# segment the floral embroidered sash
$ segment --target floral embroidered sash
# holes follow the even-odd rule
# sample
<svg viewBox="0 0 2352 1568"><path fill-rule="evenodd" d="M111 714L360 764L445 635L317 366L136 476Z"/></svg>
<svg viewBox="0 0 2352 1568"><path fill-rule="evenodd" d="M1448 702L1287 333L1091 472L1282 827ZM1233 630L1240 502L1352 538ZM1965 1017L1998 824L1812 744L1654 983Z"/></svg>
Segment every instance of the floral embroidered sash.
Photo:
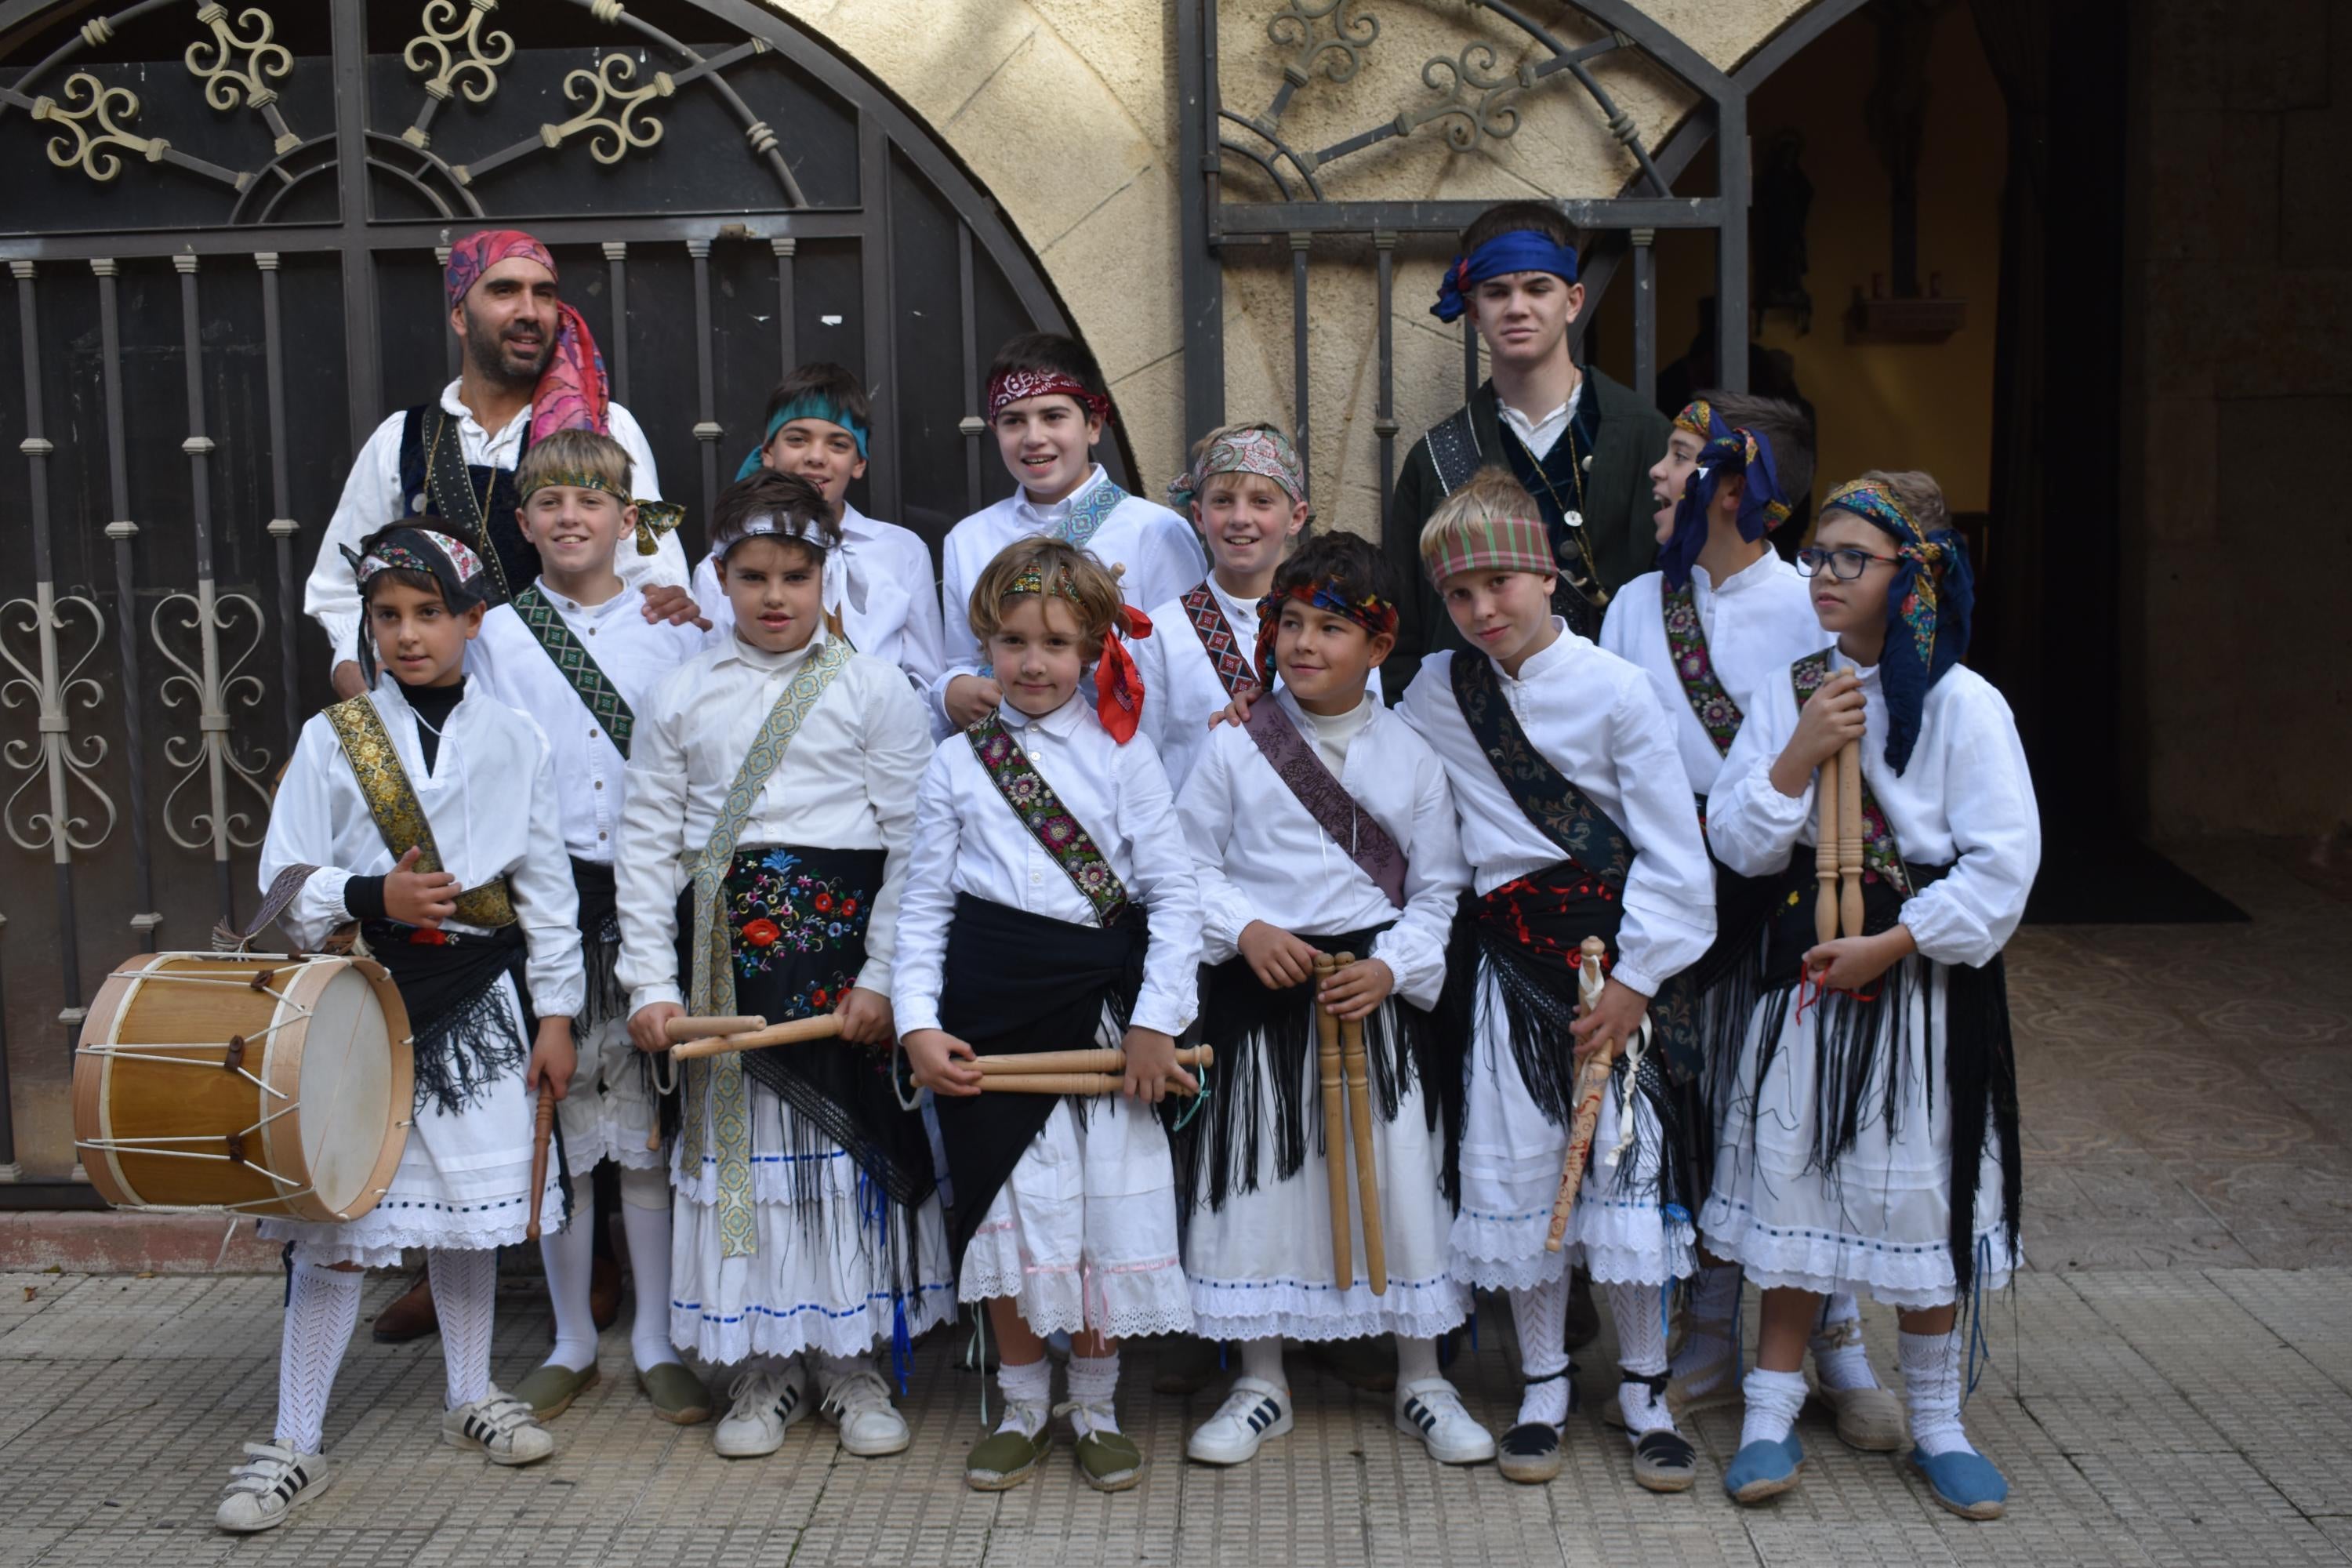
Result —
<svg viewBox="0 0 2352 1568"><path fill-rule="evenodd" d="M1124 911L1129 903L1122 882L1083 826L1067 809L1004 728L994 712L967 729L966 735L984 773L1025 827L1053 858L1093 908L1100 924L1108 928Z"/></svg>
<svg viewBox="0 0 2352 1568"><path fill-rule="evenodd" d="M1899 894L1906 898L1913 892L1910 876L1893 829L1865 780L1862 785L1862 813L1864 827L1864 880L1884 879ZM1800 710L1830 678L1828 650L1796 660L1790 671ZM1822 824L1819 830L1824 834L1833 831L1833 825Z"/></svg>
<svg viewBox="0 0 2352 1568"><path fill-rule="evenodd" d="M364 694L329 706L324 711L352 768L383 841L396 859L413 847L420 852L412 868L420 874L444 870L429 823L372 698ZM508 926L517 921L504 876L457 895L454 919L464 924L489 930Z"/></svg>
<svg viewBox="0 0 2352 1568"><path fill-rule="evenodd" d="M1257 684L1250 660L1206 581L1185 593L1181 603L1227 696L1234 696L1244 685L1254 687Z"/></svg>
<svg viewBox="0 0 2352 1568"><path fill-rule="evenodd" d="M1401 847L1386 828L1354 798L1300 733L1280 701L1269 697L1255 703L1244 727L1269 765L1328 838L1370 879L1394 907L1403 909L1407 860Z"/></svg>
<svg viewBox="0 0 2352 1568"><path fill-rule="evenodd" d="M634 721L632 710L535 582L511 599L510 604L520 618L571 686L625 760L629 757Z"/></svg>
<svg viewBox="0 0 2352 1568"><path fill-rule="evenodd" d="M1720 755L1727 755L1743 721L1742 712L1715 673L1692 584L1685 584L1680 590L1662 591L1662 614L1670 656L1685 698Z"/></svg>
<svg viewBox="0 0 2352 1568"><path fill-rule="evenodd" d="M1612 895L1622 890L1633 858L1633 846L1623 831L1538 750L1510 710L1489 659L1474 654L1456 653L1450 662L1454 695L1465 721L1507 790L1529 821L1584 872L1601 880Z"/></svg>

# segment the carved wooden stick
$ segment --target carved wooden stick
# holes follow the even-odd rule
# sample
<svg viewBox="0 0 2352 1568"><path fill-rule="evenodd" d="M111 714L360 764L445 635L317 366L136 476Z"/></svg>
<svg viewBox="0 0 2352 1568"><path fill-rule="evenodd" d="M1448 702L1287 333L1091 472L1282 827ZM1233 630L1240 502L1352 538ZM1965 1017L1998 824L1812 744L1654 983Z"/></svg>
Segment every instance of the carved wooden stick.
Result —
<svg viewBox="0 0 2352 1568"><path fill-rule="evenodd" d="M1862 881L1864 842L1860 741L1849 741L1838 755L1838 866L1842 889L1841 902L1843 935L1862 936L1864 924Z"/></svg>
<svg viewBox="0 0 2352 1568"><path fill-rule="evenodd" d="M1815 916L1816 942L1828 942L1838 935L1839 904L1837 845L1838 839L1841 758L1834 755L1817 769L1816 792L1817 821L1816 871L1818 889Z"/></svg>
<svg viewBox="0 0 2352 1568"><path fill-rule="evenodd" d="M1318 1056L1332 1237L1332 1256L1335 1287L1344 1291L1353 1281L1350 1206L1347 1185L1344 1086L1342 1075L1339 1020L1318 1002L1317 1006ZM1318 988L1335 973L1339 962L1334 954L1318 953L1313 963L1315 981Z"/></svg>
<svg viewBox="0 0 2352 1568"><path fill-rule="evenodd" d="M1124 1074L1126 1067L1125 1052L1118 1048L1086 1049L977 1057L973 1060L983 1074L993 1077L1059 1073ZM1213 1047L1204 1046L1179 1049L1175 1055L1178 1065L1187 1068L1215 1065Z"/></svg>
<svg viewBox="0 0 2352 1568"><path fill-rule="evenodd" d="M674 1046L709 1037L730 1036L760 1030L768 1026L768 1019L759 1016L682 1016L668 1019L664 1026L665 1037Z"/></svg>
<svg viewBox="0 0 2352 1568"><path fill-rule="evenodd" d="M530 1181L530 1216L526 1228L526 1238L536 1241L541 1230L541 1212L542 1208L551 1137L556 1114L557 1101L553 1095L543 1087L539 1094L535 1116Z"/></svg>
<svg viewBox="0 0 2352 1568"><path fill-rule="evenodd" d="M1340 1021L1341 1058L1349 1100L1360 1208L1364 1238L1366 1269L1370 1290L1376 1297L1385 1295L1386 1284L1384 1237L1372 1141L1372 1111L1367 1056L1361 1020L1349 1019ZM1353 954L1343 952L1337 955L1337 965L1343 968L1356 961ZM1327 1147L1335 1158L1339 1152L1336 1141L1327 1137Z"/></svg>
<svg viewBox="0 0 2352 1568"><path fill-rule="evenodd" d="M1617 1041L1609 1038L1587 1057L1577 1077L1570 1138L1546 1242L1547 1251L1561 1251L1568 1225L1580 1189L1617 1048ZM1601 963L1607 952L1603 941L1590 936L1580 944L1579 1013L1589 1016L1598 1005L1605 987Z"/></svg>
<svg viewBox="0 0 2352 1568"><path fill-rule="evenodd" d="M842 1026L837 1014L824 1014L735 1034L691 1040L672 1047L669 1053L673 1059L689 1060L778 1045L803 1043L838 1037Z"/></svg>

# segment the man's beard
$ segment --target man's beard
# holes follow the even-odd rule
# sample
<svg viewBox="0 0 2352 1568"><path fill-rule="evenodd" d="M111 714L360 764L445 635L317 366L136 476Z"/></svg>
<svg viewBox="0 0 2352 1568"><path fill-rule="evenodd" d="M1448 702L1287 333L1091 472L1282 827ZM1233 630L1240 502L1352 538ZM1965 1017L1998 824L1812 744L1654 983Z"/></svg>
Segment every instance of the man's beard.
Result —
<svg viewBox="0 0 2352 1568"><path fill-rule="evenodd" d="M506 342L491 331L470 309L467 313L467 360L478 373L494 383L509 387L534 387L547 366L553 350L552 335L541 337L536 356L520 369L510 360Z"/></svg>

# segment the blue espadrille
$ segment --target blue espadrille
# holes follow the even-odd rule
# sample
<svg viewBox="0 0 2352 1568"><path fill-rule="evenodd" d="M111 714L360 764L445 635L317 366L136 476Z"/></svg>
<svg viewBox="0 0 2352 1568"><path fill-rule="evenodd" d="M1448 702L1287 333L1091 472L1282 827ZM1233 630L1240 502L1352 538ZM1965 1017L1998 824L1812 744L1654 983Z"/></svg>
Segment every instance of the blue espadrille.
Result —
<svg viewBox="0 0 2352 1568"><path fill-rule="evenodd" d="M1745 1505L1759 1503L1788 1490L1796 1484L1804 1461L1802 1446L1794 1433L1779 1441L1760 1440L1743 1446L1725 1471L1724 1484L1727 1493L1736 1501Z"/></svg>
<svg viewBox="0 0 2352 1568"><path fill-rule="evenodd" d="M1952 1513L1974 1521L1988 1521L2001 1517L2009 1487L2003 1475L1990 1461L1974 1451L1961 1450L1931 1456L1915 1446L1909 1456L1909 1464L1925 1479L1936 1500Z"/></svg>

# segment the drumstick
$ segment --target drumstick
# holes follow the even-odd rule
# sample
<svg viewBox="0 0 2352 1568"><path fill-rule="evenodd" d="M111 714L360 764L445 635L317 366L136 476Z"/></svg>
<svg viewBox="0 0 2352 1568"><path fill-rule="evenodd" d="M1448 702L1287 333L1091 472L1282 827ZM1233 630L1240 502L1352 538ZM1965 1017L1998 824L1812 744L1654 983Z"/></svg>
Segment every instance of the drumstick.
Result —
<svg viewBox="0 0 2352 1568"><path fill-rule="evenodd" d="M984 1093L1025 1093L1088 1096L1103 1096L1122 1092L1125 1082L1124 1073L1045 1073L982 1074L979 1089ZM1188 1097L1200 1091L1172 1077L1164 1081L1168 1092Z"/></svg>
<svg viewBox="0 0 2352 1568"><path fill-rule="evenodd" d="M736 1034L692 1040L672 1046L669 1054L674 1060L691 1060L778 1045L797 1044L835 1037L841 1033L841 1020L836 1014L824 1014L769 1026Z"/></svg>
<svg viewBox="0 0 2352 1568"><path fill-rule="evenodd" d="M1555 1252L1562 1249L1566 1228L1580 1186L1601 1103L1616 1053L1616 1041L1608 1039L1587 1057L1577 1077L1570 1136L1559 1185L1548 1232L1545 1249ZM1606 952L1605 944L1598 937L1587 937L1580 945L1580 1012L1588 1016L1598 1006L1604 988L1600 964Z"/></svg>
<svg viewBox="0 0 2352 1568"><path fill-rule="evenodd" d="M1341 1058L1349 1104L1352 1139L1364 1240L1366 1270L1372 1295L1384 1296L1386 1285L1384 1238L1372 1143L1371 1106L1367 1057L1361 1019L1340 1020ZM1343 967L1355 962L1352 953L1337 954L1337 963Z"/></svg>
<svg viewBox="0 0 2352 1568"><path fill-rule="evenodd" d="M1837 848L1841 764L1840 756L1833 756L1817 768L1817 836L1815 871L1819 886L1815 911L1816 942L1825 943L1834 939L1838 932L1839 908Z"/></svg>
<svg viewBox="0 0 2352 1568"><path fill-rule="evenodd" d="M1012 1076L1055 1073L1124 1074L1126 1067L1125 1052L1117 1048L1087 1049L975 1057L974 1063L985 1076ZM1179 1049L1175 1054L1176 1064L1186 1068L1215 1065L1213 1047L1203 1046Z"/></svg>
<svg viewBox="0 0 2352 1568"><path fill-rule="evenodd" d="M663 1026L665 1037L672 1046L709 1037L730 1036L760 1030L768 1026L768 1019L759 1016L682 1016L667 1019Z"/></svg>
<svg viewBox="0 0 2352 1568"><path fill-rule="evenodd" d="M1335 954L1318 952L1312 963L1318 993L1317 1006L1318 1056L1332 1233L1332 1254L1335 1287L1345 1291L1353 1282L1349 1204L1347 1187L1344 1093L1339 1018L1319 1001L1319 989L1337 971L1338 960Z"/></svg>
<svg viewBox="0 0 2352 1568"><path fill-rule="evenodd" d="M1862 885L1863 856L1863 809L1859 740L1847 742L1838 755L1838 866L1842 889L1841 902L1843 935L1857 937L1863 935L1864 917Z"/></svg>
<svg viewBox="0 0 2352 1568"><path fill-rule="evenodd" d="M530 1215L526 1231L526 1239L538 1240L541 1230L541 1213L542 1206L551 1136L556 1113L556 1099L543 1087L539 1095L535 1118L530 1180Z"/></svg>

